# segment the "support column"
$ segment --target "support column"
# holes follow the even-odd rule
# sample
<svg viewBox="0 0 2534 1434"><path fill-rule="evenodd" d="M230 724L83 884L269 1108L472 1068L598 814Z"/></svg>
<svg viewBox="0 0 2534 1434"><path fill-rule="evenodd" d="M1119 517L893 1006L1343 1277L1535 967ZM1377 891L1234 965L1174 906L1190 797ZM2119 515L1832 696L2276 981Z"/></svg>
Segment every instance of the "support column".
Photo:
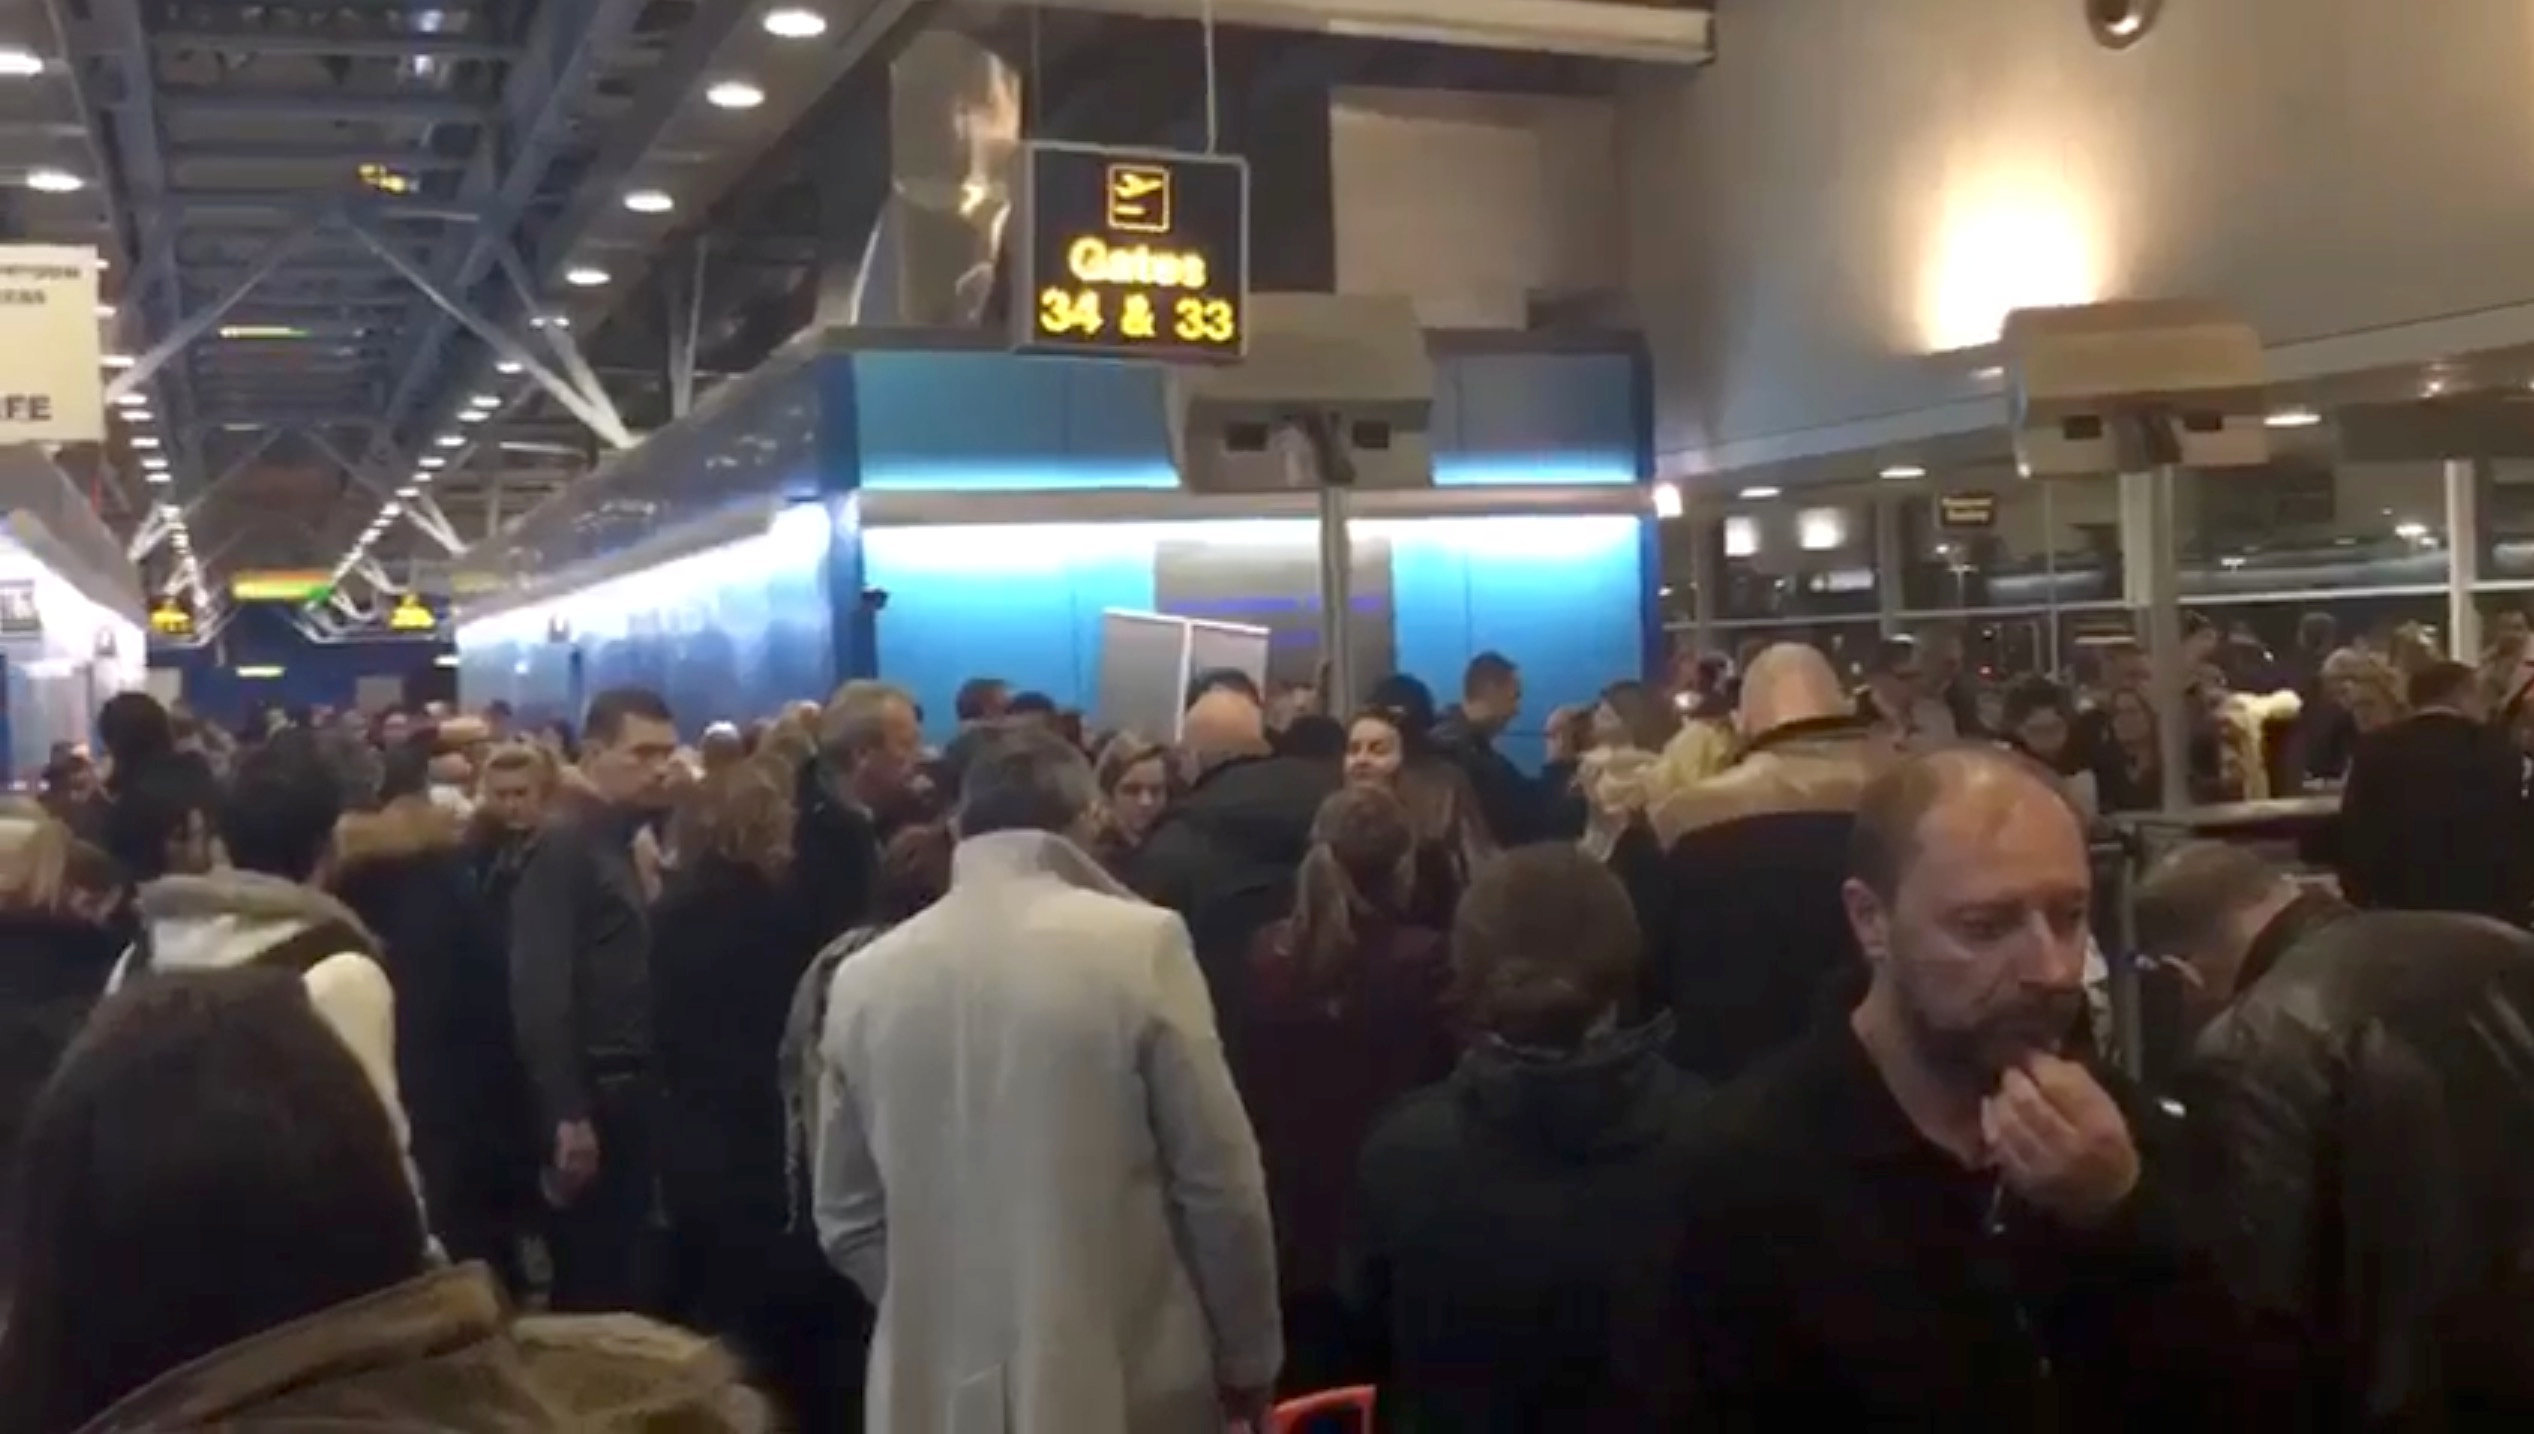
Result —
<svg viewBox="0 0 2534 1434"><path fill-rule="evenodd" d="M2481 549L2478 516L2478 495L2482 464L2472 459L2448 458L2443 465L2446 513L2445 536L2449 559L2448 594L2448 650L2455 660L2468 663L2476 662L2482 649L2479 614L2474 592L2479 576Z"/></svg>
<svg viewBox="0 0 2534 1434"><path fill-rule="evenodd" d="M1888 640L1903 635L1900 614L1905 604L1904 580L1906 559L1902 528L1900 495L1878 491L1871 502L1874 561L1879 633Z"/></svg>
<svg viewBox="0 0 2534 1434"><path fill-rule="evenodd" d="M2144 634L2151 661L2151 704L2157 716L2162 787L2161 810L2174 813L2189 807L2189 720L2185 709L2187 677L2182 668L2182 633L2174 523L2178 470L2168 465L2145 474L2124 476L2124 498L2132 476L2141 480L2145 497L2144 552L2127 548L2129 526L2124 523L2124 567L2143 578L2137 592L2144 605Z"/></svg>
<svg viewBox="0 0 2534 1434"><path fill-rule="evenodd" d="M1683 520L1690 530L1692 601L1692 642L1697 653L1728 651L1717 628L1723 575L1721 523L1717 513L1703 506L1694 507Z"/></svg>

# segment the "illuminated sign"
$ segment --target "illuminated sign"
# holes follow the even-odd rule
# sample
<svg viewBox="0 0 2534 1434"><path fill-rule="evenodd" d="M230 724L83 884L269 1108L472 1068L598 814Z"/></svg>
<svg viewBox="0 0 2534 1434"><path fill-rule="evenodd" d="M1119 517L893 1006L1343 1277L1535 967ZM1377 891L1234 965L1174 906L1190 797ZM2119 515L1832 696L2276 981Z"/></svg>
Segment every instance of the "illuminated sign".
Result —
<svg viewBox="0 0 2534 1434"><path fill-rule="evenodd" d="M331 591L332 583L328 574L320 571L259 571L240 574L231 581L231 597L238 602L303 603L322 600Z"/></svg>
<svg viewBox="0 0 2534 1434"><path fill-rule="evenodd" d="M1013 305L1018 347L1039 352L1220 362L1236 361L1245 349L1248 276L1248 170L1237 157L1038 143L1027 148L1018 272Z"/></svg>
<svg viewBox="0 0 2534 1434"><path fill-rule="evenodd" d="M406 594L400 598L388 616L388 625L392 630L400 632L420 632L437 630L440 620L428 607L412 594Z"/></svg>
<svg viewBox="0 0 2534 1434"><path fill-rule="evenodd" d="M1987 530L1995 527L1997 514L1997 495L1992 492L1960 492L1940 495L1938 502L1940 527L1953 531Z"/></svg>
<svg viewBox="0 0 2534 1434"><path fill-rule="evenodd" d="M148 616L152 631L163 636L179 638L194 636L195 622L193 615L182 605L172 600L165 600L155 605Z"/></svg>

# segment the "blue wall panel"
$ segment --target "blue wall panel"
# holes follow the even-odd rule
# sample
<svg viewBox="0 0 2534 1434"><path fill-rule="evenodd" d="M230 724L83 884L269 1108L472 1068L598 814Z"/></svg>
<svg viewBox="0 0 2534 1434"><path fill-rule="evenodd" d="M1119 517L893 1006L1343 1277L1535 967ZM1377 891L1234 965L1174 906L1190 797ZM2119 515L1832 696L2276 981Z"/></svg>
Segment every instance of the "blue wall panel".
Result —
<svg viewBox="0 0 2534 1434"><path fill-rule="evenodd" d="M1118 531L1068 526L1030 528L914 528L865 531L864 581L891 592L890 606L877 618L877 675L906 688L923 708L927 735L941 741L956 727L953 699L960 683L980 675L1002 678L1018 690L1044 691L1063 705L1085 705L1096 688L1100 614L1108 609L1151 611L1155 601L1149 540L1131 540Z"/></svg>
<svg viewBox="0 0 2534 1434"><path fill-rule="evenodd" d="M852 356L853 407L860 436L860 486L876 490L909 489L999 491L1099 488L1173 489L1178 483L1168 455L1161 370L1156 366L976 352L872 351Z"/></svg>
<svg viewBox="0 0 2534 1434"><path fill-rule="evenodd" d="M837 680L826 567L828 509L807 503L785 512L770 533L677 559L632 576L611 579L551 601L463 623L459 630L461 693L471 706L501 697L531 722L563 718L577 723L588 697L609 687L631 685L656 690L668 701L689 737L716 720L742 721L770 714L790 700L823 700ZM560 617L568 640L555 641L552 623Z"/></svg>
<svg viewBox="0 0 2534 1434"><path fill-rule="evenodd" d="M205 719L235 726L255 707L352 706L360 679L367 677L393 677L410 682L431 680L437 657L449 650L444 644L429 640L381 639L329 644L315 643L294 627L283 610L266 604L242 606L216 642L201 648L151 648L148 665L182 672L186 705ZM278 678L238 677L238 668L281 668Z"/></svg>
<svg viewBox="0 0 2534 1434"><path fill-rule="evenodd" d="M1453 356L1437 360L1434 432L1438 487L1528 484L1624 485L1638 481L1642 440L1637 410L1638 360L1632 353L1494 353Z"/></svg>

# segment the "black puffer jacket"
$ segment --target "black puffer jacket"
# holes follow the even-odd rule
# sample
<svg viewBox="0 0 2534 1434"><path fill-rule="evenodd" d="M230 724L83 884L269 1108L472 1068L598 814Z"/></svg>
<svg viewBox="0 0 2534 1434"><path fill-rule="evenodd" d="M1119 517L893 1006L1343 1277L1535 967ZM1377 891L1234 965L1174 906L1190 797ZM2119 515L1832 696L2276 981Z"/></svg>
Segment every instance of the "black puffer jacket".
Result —
<svg viewBox="0 0 2534 1434"><path fill-rule="evenodd" d="M2235 1004L2204 1031L2175 1091L2186 1105L2188 1208L2210 1221L2206 1234L2237 1297L2273 1336L2299 1408L2277 1410L2276 1427L2309 1431L2534 1427L2534 1131L2534 937L2491 920L2443 913L2354 912L2327 898L2307 897L2284 911L2256 941Z"/></svg>
<svg viewBox="0 0 2534 1434"><path fill-rule="evenodd" d="M1223 1030L1235 1033L1243 1024L1244 962L1254 934L1290 911L1296 877L1320 804L1341 785L1338 763L1286 756L1236 758L1208 771L1164 815L1131 862L1127 884L1146 899L1180 913L1187 924Z"/></svg>

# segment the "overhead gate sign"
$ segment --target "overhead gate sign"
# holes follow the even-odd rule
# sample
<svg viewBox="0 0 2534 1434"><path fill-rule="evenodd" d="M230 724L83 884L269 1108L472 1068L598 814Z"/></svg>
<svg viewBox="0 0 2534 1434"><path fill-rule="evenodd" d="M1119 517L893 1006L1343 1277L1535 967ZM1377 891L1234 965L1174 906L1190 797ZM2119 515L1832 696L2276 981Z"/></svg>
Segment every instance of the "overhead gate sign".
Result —
<svg viewBox="0 0 2534 1434"><path fill-rule="evenodd" d="M0 443L102 441L105 434L96 252L92 248L0 244Z"/></svg>

